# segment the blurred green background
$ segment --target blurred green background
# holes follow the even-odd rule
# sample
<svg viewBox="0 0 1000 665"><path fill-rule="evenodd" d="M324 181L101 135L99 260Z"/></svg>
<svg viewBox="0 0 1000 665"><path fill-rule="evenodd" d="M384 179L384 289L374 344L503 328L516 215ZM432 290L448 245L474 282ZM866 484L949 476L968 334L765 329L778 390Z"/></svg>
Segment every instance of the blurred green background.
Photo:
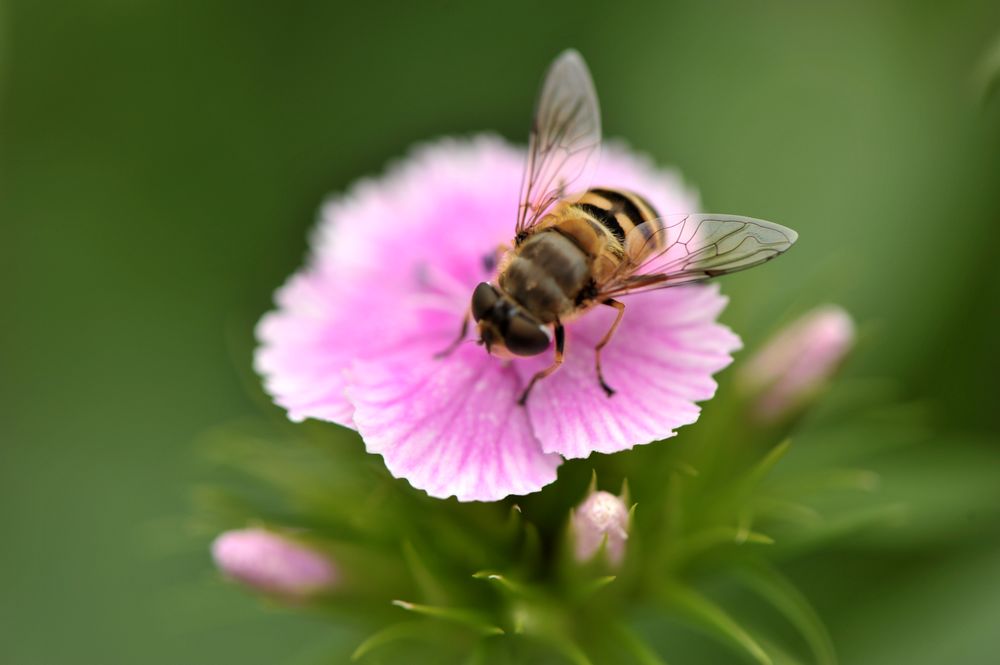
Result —
<svg viewBox="0 0 1000 665"><path fill-rule="evenodd" d="M602 101L606 131L678 169L702 192L706 209L772 218L801 232L800 246L776 264L724 282L733 303L723 318L753 345L788 317L827 300L845 305L861 323L861 343L843 381L886 378L900 399L920 403L930 415L928 442L918 454L941 468L943 482L959 487L966 472L1000 479L997 407L1000 208L1000 99L983 100L976 85L976 68L1000 35L1000 4L993 2L568 3L377 3L109 0L24 2L0 3L0 248L4 312L0 336L0 519L0 662L24 665L147 663L301 663L338 632L317 619L276 611L216 580L203 539L184 529L192 486L201 478L196 437L212 425L260 411L263 401L249 368L254 321L269 307L271 293L301 262L316 208L325 195L378 170L418 140L488 129L523 142L539 77L556 52L573 45L589 60ZM845 663L986 663L995 657L1000 581L997 505L969 515L974 533L941 542L903 541L877 559L845 549L800 563L791 571L826 617Z"/></svg>

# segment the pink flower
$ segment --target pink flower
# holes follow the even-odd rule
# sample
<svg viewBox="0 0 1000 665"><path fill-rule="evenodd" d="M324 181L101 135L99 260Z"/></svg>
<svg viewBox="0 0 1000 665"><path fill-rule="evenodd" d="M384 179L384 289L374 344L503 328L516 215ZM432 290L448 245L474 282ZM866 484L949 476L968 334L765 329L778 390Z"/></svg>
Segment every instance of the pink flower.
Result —
<svg viewBox="0 0 1000 665"><path fill-rule="evenodd" d="M578 561L584 562L592 558L604 543L609 563L613 566L620 565L624 557L629 525L629 511L622 499L606 491L597 491L591 493L572 514L572 534L574 545L574 553Z"/></svg>
<svg viewBox="0 0 1000 665"><path fill-rule="evenodd" d="M610 399L599 386L594 368L594 346L612 322L614 311L591 311L568 326L564 366L537 386L524 408L515 401L531 375L551 362L551 353L508 361L493 357L475 343L464 344L444 359L435 358L456 336L476 284L492 277L485 263L500 243L511 243L524 154L496 137L483 136L467 140L448 139L423 147L380 179L366 179L324 205L307 265L276 294L278 309L260 320L256 364L268 390L293 420L320 418L358 430L370 452L381 454L390 472L433 496L486 501L533 492L554 481L562 458L586 457L595 451L610 453L674 435L676 428L697 421L700 409L694 402L711 398L717 387L711 375L728 365L740 339L715 319L727 303L715 286L680 287L628 297L624 321L603 356L606 379L618 392ZM697 210L697 198L671 173L658 170L648 161L615 144L606 145L593 185L620 187L640 192L664 214Z"/></svg>
<svg viewBox="0 0 1000 665"><path fill-rule="evenodd" d="M853 320L841 307L828 305L813 310L781 330L740 368L739 380L745 391L757 394L753 403L757 417L766 422L776 421L795 411L822 389L853 346L855 331Z"/></svg>
<svg viewBox="0 0 1000 665"><path fill-rule="evenodd" d="M317 551L267 530L258 528L227 531L218 536L212 545L212 554L218 568L227 576L260 591L290 598L300 599L331 587L337 581L337 574L332 562Z"/></svg>

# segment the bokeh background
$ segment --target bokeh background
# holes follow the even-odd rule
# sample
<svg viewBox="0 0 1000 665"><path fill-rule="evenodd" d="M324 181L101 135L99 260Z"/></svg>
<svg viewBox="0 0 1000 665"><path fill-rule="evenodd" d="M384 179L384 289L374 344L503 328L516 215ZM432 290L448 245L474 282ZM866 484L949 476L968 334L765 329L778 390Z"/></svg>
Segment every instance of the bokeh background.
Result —
<svg viewBox="0 0 1000 665"><path fill-rule="evenodd" d="M542 68L563 48L576 46L590 63L602 101L606 132L675 167L702 192L706 209L770 218L798 229L801 242L785 259L723 283L733 302L723 318L753 344L791 316L823 301L844 304L860 322L861 342L841 382L848 397L890 392L911 412L922 442L895 462L933 468L912 486L885 485L923 506L917 520L957 495L972 505L925 538L902 529L877 556L844 545L789 569L825 617L845 663L994 663L1000 603L1000 428L997 417L1000 202L1000 99L984 97L983 61L1000 36L1000 5L993 1L937 2L488 3L178 2L165 0L11 1L0 3L0 285L4 312L0 329L0 662L23 665L147 663L305 664L342 635L327 623L267 606L215 578L204 539L185 527L193 489L203 478L198 438L219 423L269 409L250 370L253 322L269 307L272 292L300 263L319 201L426 139L487 129L523 142Z"/></svg>

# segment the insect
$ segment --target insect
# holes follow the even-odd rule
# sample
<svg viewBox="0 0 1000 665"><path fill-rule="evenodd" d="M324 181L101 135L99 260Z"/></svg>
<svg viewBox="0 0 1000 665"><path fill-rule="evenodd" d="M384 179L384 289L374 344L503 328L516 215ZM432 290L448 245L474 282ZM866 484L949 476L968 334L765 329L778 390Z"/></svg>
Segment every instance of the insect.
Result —
<svg viewBox="0 0 1000 665"><path fill-rule="evenodd" d="M610 342L625 314L626 305L619 298L642 292L697 282L761 264L786 251L797 239L796 232L772 222L732 215L692 214L661 216L639 193L589 185L598 160L601 143L600 109L589 70L579 53L569 49L556 58L546 74L536 103L512 246L500 259L495 280L476 286L460 334L452 348L466 336L470 312L478 327L479 341L489 353L503 357L536 355L545 352L555 339L553 364L535 374L521 394L518 403L524 405L534 385L560 368L565 354L565 324L598 306L615 308L617 317L594 349L596 379L610 398L615 391L603 378L600 352Z"/></svg>

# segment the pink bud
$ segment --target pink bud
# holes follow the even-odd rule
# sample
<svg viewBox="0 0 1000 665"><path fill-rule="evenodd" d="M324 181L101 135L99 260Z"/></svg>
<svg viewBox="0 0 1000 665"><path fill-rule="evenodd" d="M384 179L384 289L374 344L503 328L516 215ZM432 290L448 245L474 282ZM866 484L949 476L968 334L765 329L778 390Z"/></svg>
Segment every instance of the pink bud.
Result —
<svg viewBox="0 0 1000 665"><path fill-rule="evenodd" d="M801 406L824 386L853 346L855 331L854 321L841 307L828 305L813 310L781 330L741 367L739 379L746 391L756 394L754 408L757 416L764 421L779 420Z"/></svg>
<svg viewBox="0 0 1000 665"><path fill-rule="evenodd" d="M227 576L257 590L285 597L300 599L330 587L337 581L337 571L329 559L313 549L270 531L258 527L225 532L219 535L212 544L212 554L218 568Z"/></svg>
<svg viewBox="0 0 1000 665"><path fill-rule="evenodd" d="M609 562L614 566L620 565L624 557L626 541L628 536L629 511L621 498L604 491L597 491L592 493L576 508L572 518L572 534L574 542L574 550L577 560L582 562L587 561L595 555L606 540L606 551Z"/></svg>

